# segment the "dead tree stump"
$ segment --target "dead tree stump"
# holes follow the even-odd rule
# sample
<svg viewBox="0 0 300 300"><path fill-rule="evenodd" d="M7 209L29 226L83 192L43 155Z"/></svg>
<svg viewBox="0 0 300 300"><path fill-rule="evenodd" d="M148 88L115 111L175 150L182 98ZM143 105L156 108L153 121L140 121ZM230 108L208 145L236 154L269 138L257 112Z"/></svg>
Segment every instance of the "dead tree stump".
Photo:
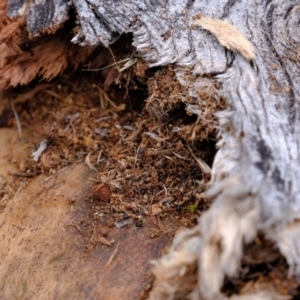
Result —
<svg viewBox="0 0 300 300"><path fill-rule="evenodd" d="M206 196L215 199L212 208L200 218L198 227L177 237L169 254L158 263L154 271L158 279L152 296L153 300L168 295L168 299L197 298L214 299L221 297L220 290L225 276L235 276L239 269L244 243L250 242L260 230L266 237L274 241L289 263L292 273L300 273L300 226L298 222L300 215L300 83L300 32L299 28L300 6L297 0L280 1L276 0L265 1L243 0L239 1L221 0L155 0L151 1L141 0L114 1L102 0L73 0L31 1L9 0L8 17L25 16L29 37L33 38L57 30L71 13L76 13L78 24L71 42L83 46L110 45L123 33L132 32L134 39L133 44L152 67L176 63L178 76L182 84L189 86L191 93L195 94L205 75L210 75L223 86L221 92L228 102L227 109L219 113L219 149L213 165L212 184ZM198 18L206 18L212 21L210 25L199 27L192 24ZM186 76L192 74L194 79L189 81ZM229 23L234 26L227 32ZM230 22L218 23L218 19ZM251 42L255 47L249 50Z"/></svg>

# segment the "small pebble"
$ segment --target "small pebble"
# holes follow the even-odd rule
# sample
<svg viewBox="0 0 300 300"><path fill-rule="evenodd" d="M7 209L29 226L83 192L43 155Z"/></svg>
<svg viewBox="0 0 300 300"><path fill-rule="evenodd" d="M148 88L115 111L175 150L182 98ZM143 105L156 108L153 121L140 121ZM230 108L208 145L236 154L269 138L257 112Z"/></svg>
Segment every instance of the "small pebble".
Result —
<svg viewBox="0 0 300 300"><path fill-rule="evenodd" d="M176 205L176 210L177 212L181 211L181 205Z"/></svg>
<svg viewBox="0 0 300 300"><path fill-rule="evenodd" d="M141 228L143 226L143 222L140 220L136 222L135 225L137 228Z"/></svg>

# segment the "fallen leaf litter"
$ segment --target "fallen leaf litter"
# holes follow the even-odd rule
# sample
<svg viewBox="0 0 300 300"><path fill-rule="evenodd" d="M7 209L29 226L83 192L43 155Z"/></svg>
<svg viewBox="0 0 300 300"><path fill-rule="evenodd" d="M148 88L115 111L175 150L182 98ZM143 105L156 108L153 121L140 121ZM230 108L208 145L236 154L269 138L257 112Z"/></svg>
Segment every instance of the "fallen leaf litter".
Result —
<svg viewBox="0 0 300 300"><path fill-rule="evenodd" d="M4 179L0 181L0 205L3 210L8 200L22 188L31 177L42 175L43 180L47 180L75 163L84 162L93 174L93 186L86 201L89 214L78 224L66 224L67 227L73 227L93 245L101 245L109 247L116 242L109 238L109 233L114 226L122 230L128 226L135 226L138 230L142 228L147 217L156 218L157 230L148 233L150 238L167 233L174 235L179 228L186 228L194 225L199 215L209 207L209 202L202 197L210 178L209 171L215 152L215 112L224 108L225 100L215 101L215 96L200 90L202 101L200 106L178 82L172 66L149 70L143 60L132 60L133 64L124 70L122 76L112 67L104 70L101 74L78 73L72 76L65 76L49 84L38 84L31 89L38 91L34 94L30 90L17 96L15 106L23 130L31 133L30 138L26 137L30 146L21 161L14 161L18 170L12 174L15 179L13 184ZM278 274L271 269L266 273L252 274L249 261L244 264L245 279L224 286L231 294L233 284L241 293L257 284L264 284L273 276L278 281ZM8 114L6 108L0 112L5 118L5 126L14 123L12 114ZM186 104L201 110L201 119L188 108ZM163 220L171 217L173 221L172 228L165 226ZM275 259L269 265L284 266L284 262ZM288 286L280 286L288 293ZM258 263L252 263L255 267Z"/></svg>

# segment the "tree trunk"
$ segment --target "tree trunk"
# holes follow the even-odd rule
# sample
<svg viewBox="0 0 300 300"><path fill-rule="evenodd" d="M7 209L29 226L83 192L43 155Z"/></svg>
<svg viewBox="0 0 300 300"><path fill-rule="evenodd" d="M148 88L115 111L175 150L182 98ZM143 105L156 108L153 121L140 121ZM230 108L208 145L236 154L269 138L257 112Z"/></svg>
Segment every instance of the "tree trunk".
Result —
<svg viewBox="0 0 300 300"><path fill-rule="evenodd" d="M274 241L289 263L292 272L300 273L300 226L298 222L300 215L300 108L300 56L300 32L299 28L300 6L297 0L280 1L276 0L263 1L249 0L232 1L228 0L151 0L104 1L98 0L73 0L71 5L75 8L80 26L72 41L83 46L108 45L124 32L132 32L134 37L133 45L142 53L152 67L176 63L178 77L184 85L189 85L191 93L201 99L197 92L207 74L222 85L221 95L228 100L227 109L219 113L219 148L213 166L211 187L206 196L215 199L210 210L201 217L198 227L177 237L169 254L160 261L154 271L158 279L152 295L152 299L158 299L164 295L174 295L170 299L183 299L179 297L214 299L221 297L220 290L225 276L235 276L239 268L244 242L251 242L259 230ZM35 0L27 10L26 21L31 36L54 30L65 20L70 8L65 0L39 1ZM227 20L238 30L231 33L240 32L255 46L255 55L248 57L243 52L245 45L241 43L238 36L225 36L217 20ZM10 0L8 14L14 16L23 12L19 9L25 1ZM183 286L189 279L189 269L198 266L198 285ZM215 27L198 27L193 25L195 18L212 18ZM231 47L228 40L236 40L236 47ZM182 256L180 265L176 264L178 255ZM165 282L170 283L167 290ZM173 277L168 276L174 271ZM186 80L192 75L192 80Z"/></svg>

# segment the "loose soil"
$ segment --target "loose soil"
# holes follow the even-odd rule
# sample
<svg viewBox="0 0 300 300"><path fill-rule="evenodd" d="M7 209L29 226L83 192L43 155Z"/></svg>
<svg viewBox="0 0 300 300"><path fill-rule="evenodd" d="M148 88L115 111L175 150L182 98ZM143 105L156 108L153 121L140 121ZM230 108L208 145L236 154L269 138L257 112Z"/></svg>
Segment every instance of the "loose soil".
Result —
<svg viewBox="0 0 300 300"><path fill-rule="evenodd" d="M110 49L99 48L80 71L64 75L48 83L36 81L25 87L20 87L3 92L0 109L0 137L1 141L0 158L0 218L1 246L0 255L1 299L140 299L146 299L152 283L149 262L163 255L177 231L195 226L198 217L211 205L202 192L206 190L210 177L209 170L216 151L216 125L215 112L225 108L225 99L216 101L214 95L199 90L203 103L199 107L203 117L200 121L197 116L186 110L186 104L193 104L195 100L177 81L173 66L150 69L124 38ZM297 283L294 277L287 280L287 267L280 255L264 239L258 238L246 251L240 278L226 281L223 289L227 294L248 292L262 286L271 287L283 294L297 297ZM32 153L38 149L43 140L47 146L34 162ZM261 250L262 245L266 247L266 254ZM92 72L84 70L101 68Z"/></svg>

